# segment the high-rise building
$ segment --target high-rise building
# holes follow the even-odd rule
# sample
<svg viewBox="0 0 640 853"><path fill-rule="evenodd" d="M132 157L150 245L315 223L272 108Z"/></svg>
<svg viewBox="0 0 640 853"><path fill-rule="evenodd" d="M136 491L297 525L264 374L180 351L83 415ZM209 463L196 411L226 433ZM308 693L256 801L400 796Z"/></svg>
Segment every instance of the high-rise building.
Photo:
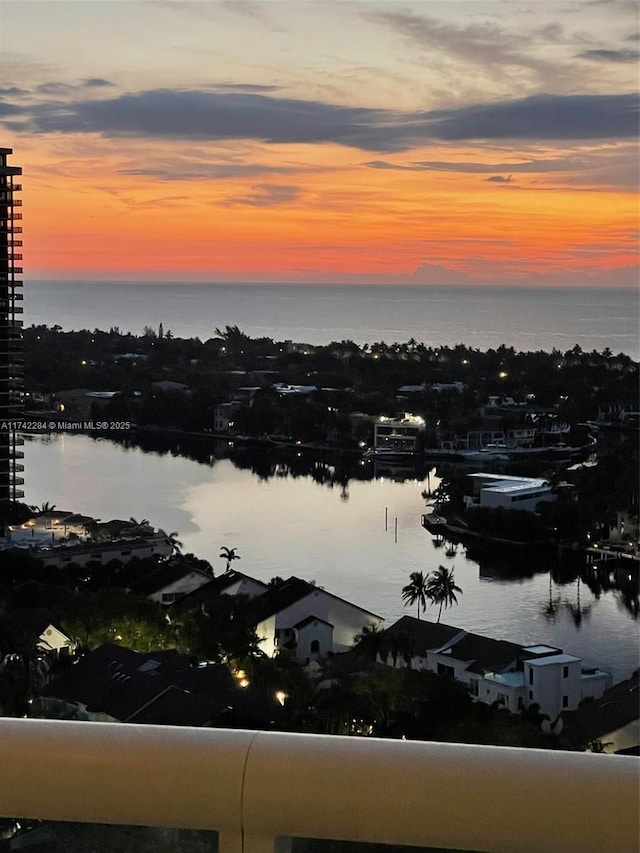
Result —
<svg viewBox="0 0 640 853"><path fill-rule="evenodd" d="M16 210L23 204L15 195L22 187L13 179L23 173L21 167L8 165L8 157L14 152L8 148L0 148L0 500L15 500L24 497L24 492L18 488L24 481L20 474L25 467L18 461L25 455L18 449L25 441L18 435L16 427L23 403L22 383L23 369L21 322L17 317L22 313L22 280L18 278L23 270L19 264L23 256L15 251L22 246L21 234L23 228L15 223L22 219L22 214Z"/></svg>

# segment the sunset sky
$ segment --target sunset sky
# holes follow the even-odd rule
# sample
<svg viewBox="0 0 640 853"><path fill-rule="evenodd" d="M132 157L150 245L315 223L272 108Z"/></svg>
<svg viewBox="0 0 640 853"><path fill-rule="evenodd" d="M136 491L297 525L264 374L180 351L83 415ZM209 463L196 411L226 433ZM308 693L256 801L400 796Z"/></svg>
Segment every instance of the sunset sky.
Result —
<svg viewBox="0 0 640 853"><path fill-rule="evenodd" d="M0 146L14 148L12 163L23 167L24 278L479 284L637 285L639 25L636 0L495 0L491 2L352 2L348 0L102 0L1 0Z"/></svg>

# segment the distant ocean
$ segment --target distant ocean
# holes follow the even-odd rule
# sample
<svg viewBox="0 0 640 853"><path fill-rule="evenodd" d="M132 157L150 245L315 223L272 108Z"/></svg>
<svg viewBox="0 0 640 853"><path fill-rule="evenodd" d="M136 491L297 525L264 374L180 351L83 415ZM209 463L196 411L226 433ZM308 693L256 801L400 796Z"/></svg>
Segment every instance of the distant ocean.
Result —
<svg viewBox="0 0 640 853"><path fill-rule="evenodd" d="M428 346L463 344L483 350L504 344L522 351L571 349L576 343L586 350L624 352L637 361L640 357L639 328L639 294L637 289L549 289L484 287L284 285L31 281L24 285L24 324L59 324L65 330L118 328L140 334L146 325L157 329L160 323L176 337L197 337L204 340L214 336L216 326L235 325L252 337L265 336L317 344L350 339L357 343L404 342L412 337Z"/></svg>

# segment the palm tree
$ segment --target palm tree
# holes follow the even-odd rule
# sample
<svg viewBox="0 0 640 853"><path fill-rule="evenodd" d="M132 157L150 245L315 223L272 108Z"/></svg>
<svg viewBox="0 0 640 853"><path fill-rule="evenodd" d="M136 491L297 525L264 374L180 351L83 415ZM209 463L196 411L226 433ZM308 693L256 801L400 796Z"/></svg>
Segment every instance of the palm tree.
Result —
<svg viewBox="0 0 640 853"><path fill-rule="evenodd" d="M386 632L381 630L376 623L363 627L361 632L354 637L355 653L372 667L376 662L379 655L386 660L387 653Z"/></svg>
<svg viewBox="0 0 640 853"><path fill-rule="evenodd" d="M456 593L462 594L461 588L456 585L454 581L454 574L453 570L440 565L437 570L431 573L426 583L426 596L435 604L439 604L439 611L437 621L439 623L443 606L447 608L451 605L458 603Z"/></svg>
<svg viewBox="0 0 640 853"><path fill-rule="evenodd" d="M418 619L420 619L420 610L426 610L427 600L431 597L427 587L427 580L422 572L414 572L410 574L410 583L402 588L402 599L405 604L412 605L417 603L418 615Z"/></svg>
<svg viewBox="0 0 640 853"><path fill-rule="evenodd" d="M410 670L412 659L415 653L413 641L407 632L401 631L391 636L388 641L388 647L393 663L394 669L397 665L397 661L400 656Z"/></svg>
<svg viewBox="0 0 640 853"><path fill-rule="evenodd" d="M179 534L176 530L168 534L163 531L165 530L159 530L159 535L166 537L168 543L172 546L174 553L180 553L182 548L183 543L177 538Z"/></svg>
<svg viewBox="0 0 640 853"><path fill-rule="evenodd" d="M230 571L232 562L235 560L241 559L240 555L237 554L237 548L228 548L224 545L221 549L220 558L226 560L226 564L225 573Z"/></svg>

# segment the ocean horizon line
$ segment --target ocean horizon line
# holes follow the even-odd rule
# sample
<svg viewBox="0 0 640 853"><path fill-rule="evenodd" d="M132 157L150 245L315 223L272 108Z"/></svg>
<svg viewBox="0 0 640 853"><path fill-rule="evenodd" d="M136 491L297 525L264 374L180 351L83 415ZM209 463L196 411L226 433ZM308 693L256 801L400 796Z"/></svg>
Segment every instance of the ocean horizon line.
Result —
<svg viewBox="0 0 640 853"><path fill-rule="evenodd" d="M155 279L129 279L121 278L113 279L99 278L95 279L83 278L73 279L51 278L22 278L25 285L33 284L98 285L111 285L120 286L133 285L150 286L261 287L287 287L344 289L349 288L390 288L458 290L489 290L512 291L540 290L557 291L575 291L588 290L636 292L640 295L637 283L604 285L600 282L591 282L587 281L582 284L550 284L542 282L510 283L483 282L471 283L440 283L361 281L329 282L303 281L249 281L241 280L233 281L182 279L171 280Z"/></svg>

